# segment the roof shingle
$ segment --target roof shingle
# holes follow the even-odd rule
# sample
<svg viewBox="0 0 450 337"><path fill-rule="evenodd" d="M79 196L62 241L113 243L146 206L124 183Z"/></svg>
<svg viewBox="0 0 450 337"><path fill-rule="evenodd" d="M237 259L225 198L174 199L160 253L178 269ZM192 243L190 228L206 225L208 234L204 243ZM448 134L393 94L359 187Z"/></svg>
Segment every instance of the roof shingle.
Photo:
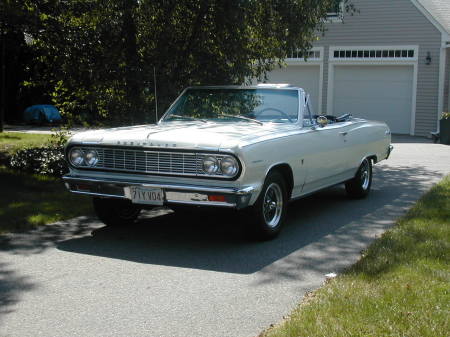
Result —
<svg viewBox="0 0 450 337"><path fill-rule="evenodd" d="M417 0L434 18L444 29L450 35L450 0Z"/></svg>

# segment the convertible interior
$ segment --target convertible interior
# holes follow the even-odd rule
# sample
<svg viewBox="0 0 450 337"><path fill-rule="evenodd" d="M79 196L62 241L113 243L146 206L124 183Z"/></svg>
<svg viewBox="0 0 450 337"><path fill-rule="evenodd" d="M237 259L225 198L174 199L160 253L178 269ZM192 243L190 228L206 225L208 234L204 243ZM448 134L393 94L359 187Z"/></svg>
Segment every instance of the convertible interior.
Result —
<svg viewBox="0 0 450 337"><path fill-rule="evenodd" d="M353 116L349 113L337 117L332 115L312 115L313 119L316 119L321 116L324 117L326 117L328 119L328 123L330 124L342 122L345 122L351 119L352 117Z"/></svg>

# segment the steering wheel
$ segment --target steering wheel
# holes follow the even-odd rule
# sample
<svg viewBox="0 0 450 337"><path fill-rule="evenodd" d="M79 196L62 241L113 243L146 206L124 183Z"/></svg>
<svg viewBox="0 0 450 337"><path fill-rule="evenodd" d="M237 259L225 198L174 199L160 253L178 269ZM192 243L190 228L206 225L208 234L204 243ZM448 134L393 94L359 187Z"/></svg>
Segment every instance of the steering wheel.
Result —
<svg viewBox="0 0 450 337"><path fill-rule="evenodd" d="M270 110L280 113L283 116L289 120L289 122L294 123L294 122L287 113L281 110L276 108L268 107L269 108L262 109L262 110L258 112L254 112L254 116L257 117L263 113L264 112Z"/></svg>

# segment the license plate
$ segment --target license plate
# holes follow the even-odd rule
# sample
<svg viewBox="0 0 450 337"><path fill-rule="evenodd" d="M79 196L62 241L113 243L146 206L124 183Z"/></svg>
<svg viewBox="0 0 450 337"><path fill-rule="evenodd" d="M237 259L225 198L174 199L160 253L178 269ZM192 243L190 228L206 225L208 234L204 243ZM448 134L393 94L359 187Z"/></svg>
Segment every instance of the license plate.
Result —
<svg viewBox="0 0 450 337"><path fill-rule="evenodd" d="M133 186L124 188L125 196L132 201L132 203L142 204L157 205L163 205L164 197L163 190L159 188L154 188L138 187Z"/></svg>

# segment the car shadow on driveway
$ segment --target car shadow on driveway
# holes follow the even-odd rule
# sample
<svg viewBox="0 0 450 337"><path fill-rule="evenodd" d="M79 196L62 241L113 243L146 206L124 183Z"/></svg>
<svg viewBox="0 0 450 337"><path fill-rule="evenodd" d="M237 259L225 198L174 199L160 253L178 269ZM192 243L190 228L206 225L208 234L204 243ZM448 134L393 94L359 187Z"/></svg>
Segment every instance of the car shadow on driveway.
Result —
<svg viewBox="0 0 450 337"><path fill-rule="evenodd" d="M172 266L233 273L248 274L257 272L282 259L283 265L275 266L269 277L289 277L290 270L302 263L306 263L318 271L326 271L331 262L340 267L339 260L345 261L346 254L353 255L356 247L363 249L379 234L392 225L394 219L402 215L430 186L428 179L439 179L442 174L418 167L391 167L383 165L374 169L375 178L372 191L368 199L354 200L347 198L343 186L338 186L292 203L289 208L289 214L285 228L277 239L269 242L256 242L248 240L244 234L243 225L238 213L226 215L222 212L183 216L172 214L143 219L133 226L125 228L97 227L91 234L63 240L57 244L57 249L82 254L86 254L130 261L139 263ZM311 245L315 247L312 255L306 248L304 254L297 255L294 261L282 258Z"/></svg>

